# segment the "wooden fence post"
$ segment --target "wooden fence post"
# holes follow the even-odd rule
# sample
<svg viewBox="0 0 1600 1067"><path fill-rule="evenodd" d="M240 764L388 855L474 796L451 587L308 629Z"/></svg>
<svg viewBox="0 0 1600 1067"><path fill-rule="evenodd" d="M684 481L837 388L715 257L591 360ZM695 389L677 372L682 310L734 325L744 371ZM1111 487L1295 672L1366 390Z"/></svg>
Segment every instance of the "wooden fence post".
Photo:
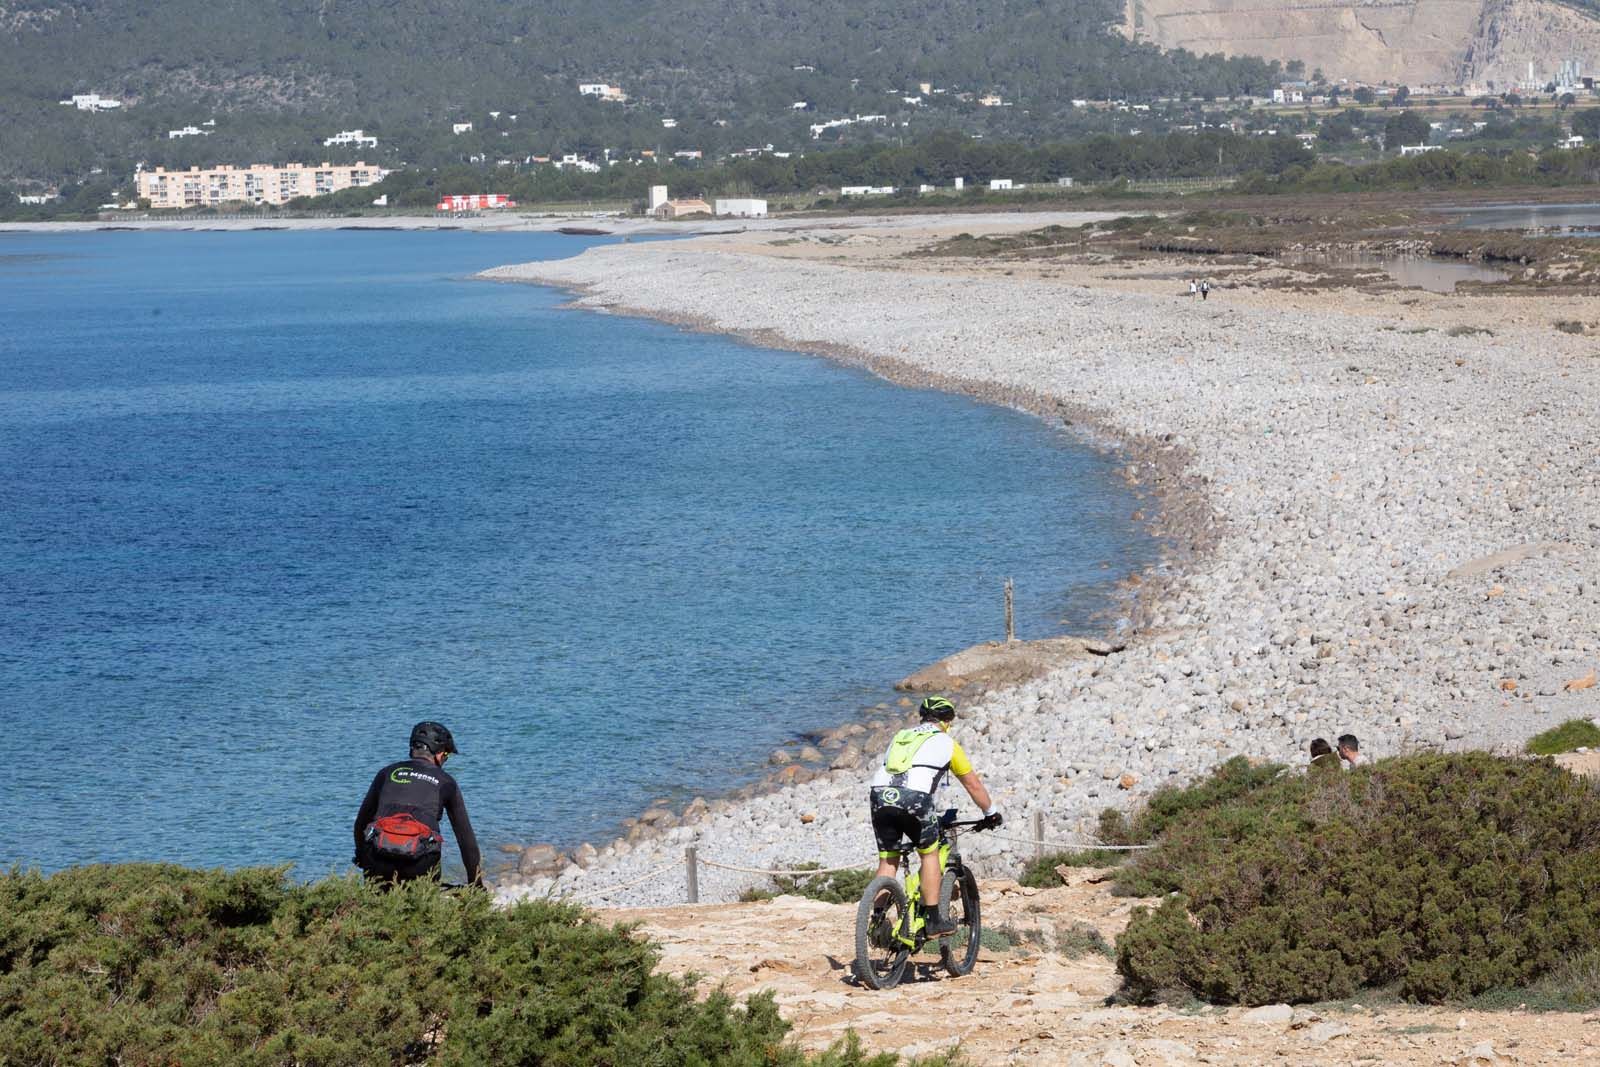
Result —
<svg viewBox="0 0 1600 1067"><path fill-rule="evenodd" d="M687 903L692 904L697 904L699 900L697 850L695 845L688 845L685 851L687 890Z"/></svg>
<svg viewBox="0 0 1600 1067"><path fill-rule="evenodd" d="M1011 642L1015 640L1013 604L1013 580L1008 577L1004 583L1004 606L1006 641Z"/></svg>
<svg viewBox="0 0 1600 1067"><path fill-rule="evenodd" d="M1044 821L1043 812L1035 810L1032 818L1036 860L1044 856Z"/></svg>

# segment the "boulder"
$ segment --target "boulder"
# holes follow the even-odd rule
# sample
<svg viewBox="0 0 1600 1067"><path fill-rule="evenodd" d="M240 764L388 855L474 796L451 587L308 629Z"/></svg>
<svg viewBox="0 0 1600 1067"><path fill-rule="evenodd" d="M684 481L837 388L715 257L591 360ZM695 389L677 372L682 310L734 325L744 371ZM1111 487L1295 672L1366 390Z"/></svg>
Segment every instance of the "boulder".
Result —
<svg viewBox="0 0 1600 1067"><path fill-rule="evenodd" d="M560 850L549 844L535 844L523 849L518 864L518 874L529 877L538 877L556 875L566 864L566 858Z"/></svg>

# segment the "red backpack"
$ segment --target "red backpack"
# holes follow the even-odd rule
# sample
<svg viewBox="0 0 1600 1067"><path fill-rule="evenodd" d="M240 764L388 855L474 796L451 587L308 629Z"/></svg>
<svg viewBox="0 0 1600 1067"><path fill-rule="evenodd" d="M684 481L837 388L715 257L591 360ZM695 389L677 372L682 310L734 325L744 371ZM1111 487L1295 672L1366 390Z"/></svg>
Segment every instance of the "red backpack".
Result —
<svg viewBox="0 0 1600 1067"><path fill-rule="evenodd" d="M374 854L390 859L405 860L416 859L441 851L443 838L424 823L408 813L401 812L382 817L369 824L365 832L365 839Z"/></svg>

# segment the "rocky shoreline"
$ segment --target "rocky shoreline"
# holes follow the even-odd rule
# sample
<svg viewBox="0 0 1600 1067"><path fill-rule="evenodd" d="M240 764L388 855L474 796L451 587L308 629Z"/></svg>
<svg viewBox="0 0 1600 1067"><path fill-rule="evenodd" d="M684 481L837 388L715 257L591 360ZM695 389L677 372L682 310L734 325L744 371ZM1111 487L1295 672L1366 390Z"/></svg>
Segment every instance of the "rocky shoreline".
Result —
<svg viewBox="0 0 1600 1067"><path fill-rule="evenodd" d="M1408 308L1397 300L1391 320L1293 308L1236 307L1042 281L789 261L692 242L596 248L575 259L496 269L485 277L569 287L582 307L646 315L856 362L898 382L960 391L1109 434L1128 456L1127 474L1160 496L1156 529L1178 553L1141 598L1138 628L1122 652L1071 662L1035 680L990 692L965 707L957 731L1007 812L1009 832L970 839L968 851L987 873L1001 873L1031 851L1024 828L1040 812L1052 840L1086 837L1101 807L1127 804L1165 783L1187 779L1235 753L1298 763L1310 738L1355 731L1374 756L1425 747L1509 747L1563 719L1600 713L1595 691L1565 687L1600 662L1600 588L1594 565L1600 518L1600 470L1593 419L1600 388L1600 355L1591 343L1513 324L1491 336L1407 333ZM552 877L501 888L502 896L568 894L592 903L662 904L684 899L683 849L693 843L704 861L755 868L866 863L872 854L859 767L841 767L763 795L702 805L683 821L669 813ZM764 877L702 864L701 900L728 900ZM885 727L906 712L885 708Z"/></svg>

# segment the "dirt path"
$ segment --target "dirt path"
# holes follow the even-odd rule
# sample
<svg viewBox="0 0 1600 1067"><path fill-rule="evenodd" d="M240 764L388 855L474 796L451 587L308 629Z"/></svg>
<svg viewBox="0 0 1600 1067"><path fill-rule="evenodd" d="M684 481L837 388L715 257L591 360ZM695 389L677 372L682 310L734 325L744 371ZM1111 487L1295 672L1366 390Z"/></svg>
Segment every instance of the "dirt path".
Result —
<svg viewBox="0 0 1600 1067"><path fill-rule="evenodd" d="M662 946L666 971L701 974L706 989L721 983L737 996L770 989L799 1041L808 1048L824 1047L853 1029L869 1048L919 1055L957 1044L977 1064L1062 1064L1071 1067L1164 1067L1185 1064L1463 1064L1600 1064L1600 1014L1486 1013L1387 1005L1245 1011L1110 1007L1104 1002L1118 985L1112 960L1092 950L1076 957L1058 947L1067 933L1086 923L1110 940L1121 930L1135 901L1114 897L1105 882L1038 891L997 880L982 882L985 926L1018 942L1015 948L983 951L974 974L957 980L942 974L936 956L924 956L914 978L891 991L875 992L853 984L849 968L855 907L786 897L759 903L605 911L606 918L636 923Z"/></svg>

